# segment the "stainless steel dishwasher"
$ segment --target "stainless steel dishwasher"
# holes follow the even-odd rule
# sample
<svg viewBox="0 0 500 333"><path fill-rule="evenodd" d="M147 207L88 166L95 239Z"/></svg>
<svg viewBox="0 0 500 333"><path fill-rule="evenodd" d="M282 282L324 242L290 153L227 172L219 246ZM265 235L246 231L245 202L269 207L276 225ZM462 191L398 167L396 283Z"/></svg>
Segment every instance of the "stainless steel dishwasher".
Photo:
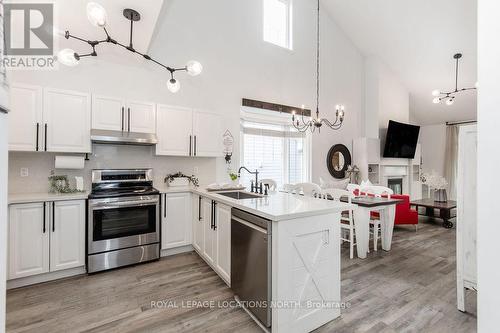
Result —
<svg viewBox="0 0 500 333"><path fill-rule="evenodd" d="M247 309L266 327L271 327L271 306L270 308L271 297L271 221L232 207L231 230L231 287L233 291Z"/></svg>

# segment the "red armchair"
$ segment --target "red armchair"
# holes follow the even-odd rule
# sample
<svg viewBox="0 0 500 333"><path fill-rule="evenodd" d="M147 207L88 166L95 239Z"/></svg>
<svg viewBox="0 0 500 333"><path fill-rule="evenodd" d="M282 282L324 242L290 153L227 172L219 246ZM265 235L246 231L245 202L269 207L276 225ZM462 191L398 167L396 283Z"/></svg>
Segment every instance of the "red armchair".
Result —
<svg viewBox="0 0 500 333"><path fill-rule="evenodd" d="M415 229L417 229L418 221L418 214L416 210L410 209L410 199L408 195L399 195L395 194L390 196L391 198L404 200L402 202L396 205L395 218L395 225L415 225ZM379 213L377 212L371 212L372 217L379 218Z"/></svg>

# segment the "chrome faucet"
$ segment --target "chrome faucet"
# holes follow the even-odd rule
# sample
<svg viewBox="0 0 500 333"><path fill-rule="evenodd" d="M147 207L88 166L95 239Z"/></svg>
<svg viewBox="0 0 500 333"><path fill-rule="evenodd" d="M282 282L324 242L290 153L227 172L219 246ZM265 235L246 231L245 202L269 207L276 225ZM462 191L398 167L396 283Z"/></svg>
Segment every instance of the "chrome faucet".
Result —
<svg viewBox="0 0 500 333"><path fill-rule="evenodd" d="M251 192L252 192L257 193L258 193L258 170L256 170L253 172L243 166L241 166L238 170L238 178L242 177L241 176L241 171L242 169L246 170L249 174L255 174L255 187L254 186L253 182L252 181L251 188ZM262 192L262 188L261 186L261 190ZM254 192L254 188L255 188L255 192Z"/></svg>

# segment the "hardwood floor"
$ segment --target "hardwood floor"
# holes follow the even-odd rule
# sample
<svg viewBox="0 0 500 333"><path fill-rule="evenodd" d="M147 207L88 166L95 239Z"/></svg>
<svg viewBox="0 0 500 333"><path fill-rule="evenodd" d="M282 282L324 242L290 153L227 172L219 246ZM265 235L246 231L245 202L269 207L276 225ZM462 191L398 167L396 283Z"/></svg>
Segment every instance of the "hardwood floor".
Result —
<svg viewBox="0 0 500 333"><path fill-rule="evenodd" d="M187 307L187 301L233 301L232 292L218 276L193 252L166 258L156 262L88 276L81 276L8 291L7 298L7 332L227 332L262 332L243 310L236 308L200 307ZM423 219L416 234L412 227L396 228L391 252L378 251L369 253L367 259L348 259L348 247L342 248L342 301L350 303L350 307L344 310L340 318L320 328L318 332L476 332L476 294L470 291L466 295L466 308L470 313L461 313L456 308L455 259L455 230L444 229L437 223ZM174 302L178 308L166 307Z"/></svg>

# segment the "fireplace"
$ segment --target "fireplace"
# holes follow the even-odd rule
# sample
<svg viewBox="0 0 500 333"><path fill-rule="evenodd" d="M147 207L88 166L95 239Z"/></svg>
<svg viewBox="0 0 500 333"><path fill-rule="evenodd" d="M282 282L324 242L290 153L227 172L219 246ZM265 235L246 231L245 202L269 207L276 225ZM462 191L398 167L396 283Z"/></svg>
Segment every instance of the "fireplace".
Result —
<svg viewBox="0 0 500 333"><path fill-rule="evenodd" d="M394 193L395 194L402 194L403 192L403 178L390 178L386 181L388 181L388 186Z"/></svg>

